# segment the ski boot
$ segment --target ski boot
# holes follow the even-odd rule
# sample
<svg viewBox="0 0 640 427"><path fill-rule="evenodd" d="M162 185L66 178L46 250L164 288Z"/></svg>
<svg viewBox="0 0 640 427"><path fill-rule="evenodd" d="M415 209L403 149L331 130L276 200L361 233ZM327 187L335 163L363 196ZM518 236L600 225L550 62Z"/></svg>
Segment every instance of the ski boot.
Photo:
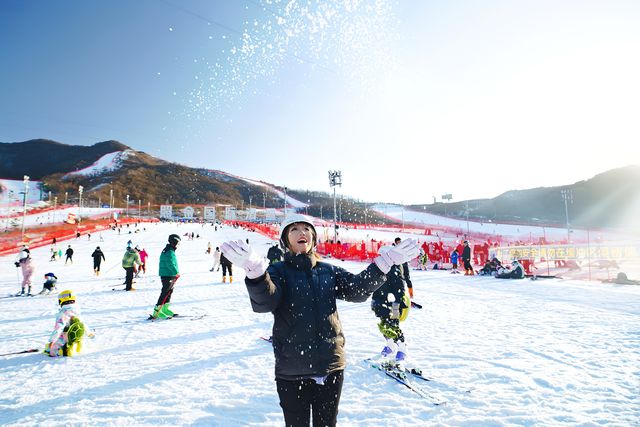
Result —
<svg viewBox="0 0 640 427"><path fill-rule="evenodd" d="M385 346L381 352L381 357L386 358L391 357L396 351L396 345L395 343L392 339L388 338L385 340L387 341L387 345Z"/></svg>
<svg viewBox="0 0 640 427"><path fill-rule="evenodd" d="M156 305L154 309L153 313L150 317L150 319L165 319L173 317L169 315L163 310L164 306L165 305L159 305L161 306Z"/></svg>
<svg viewBox="0 0 640 427"><path fill-rule="evenodd" d="M407 351L406 346L404 342L399 342L398 345L398 351L397 351L395 359L398 364L405 361L407 357Z"/></svg>

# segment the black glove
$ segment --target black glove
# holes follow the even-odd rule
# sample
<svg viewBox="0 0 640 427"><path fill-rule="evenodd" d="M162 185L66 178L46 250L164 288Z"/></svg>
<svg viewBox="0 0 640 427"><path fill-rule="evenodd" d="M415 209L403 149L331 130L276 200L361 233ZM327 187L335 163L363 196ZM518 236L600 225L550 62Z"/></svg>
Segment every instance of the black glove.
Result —
<svg viewBox="0 0 640 427"><path fill-rule="evenodd" d="M14 264L17 268L18 266L19 268L20 264L19 262L15 262Z"/></svg>

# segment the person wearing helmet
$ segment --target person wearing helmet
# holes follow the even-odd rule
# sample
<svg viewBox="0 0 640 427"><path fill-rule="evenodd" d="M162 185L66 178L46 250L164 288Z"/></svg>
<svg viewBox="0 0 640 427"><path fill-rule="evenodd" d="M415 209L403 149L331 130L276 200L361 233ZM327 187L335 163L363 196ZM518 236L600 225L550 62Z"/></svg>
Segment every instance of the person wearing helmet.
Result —
<svg viewBox="0 0 640 427"><path fill-rule="evenodd" d="M286 251L283 261L270 264L264 257L257 254L242 240L225 242L221 247L223 254L246 272L245 281L253 311L260 313L272 313L274 317L272 336L275 359L276 386L286 425L308 425L312 416L314 425L336 425L338 409L346 363L345 338L337 310L337 299L353 302L363 302L385 282L386 276L394 265L399 265L417 256L419 251L417 243L410 239L379 256L361 274L353 274L340 267L320 261L315 249L317 242L317 234L311 219L303 215L295 214L286 217L281 227L280 242Z"/></svg>
<svg viewBox="0 0 640 427"><path fill-rule="evenodd" d="M268 259L270 264L281 261L284 254L277 243L276 242L273 246L268 249L267 255L267 259Z"/></svg>
<svg viewBox="0 0 640 427"><path fill-rule="evenodd" d="M125 253L122 260L122 268L126 270L125 287L125 291L135 291L132 285L136 266L141 264L140 255L131 246L127 246Z"/></svg>
<svg viewBox="0 0 640 427"><path fill-rule="evenodd" d="M50 272L44 275L45 281L43 285L43 288L40 294L49 294L56 289L57 278L54 273Z"/></svg>
<svg viewBox="0 0 640 427"><path fill-rule="evenodd" d="M174 287L176 282L180 276L178 267L177 258L175 252L181 240L177 234L171 234L168 239L168 243L160 255L159 266L159 274L162 284L162 290L150 319L165 318L170 318L177 315L170 309L170 302Z"/></svg>
<svg viewBox="0 0 640 427"><path fill-rule="evenodd" d="M372 294L371 303L371 307L374 313L379 319L378 328L386 340L386 344L381 353L382 357L389 358L395 356L396 362L401 362L405 360L407 352L404 334L400 327L400 322L406 319L409 313L410 303L409 295L405 292L405 276L403 272L405 265L393 265L386 276L386 282ZM391 250L392 246L384 246L379 249L380 254L385 253Z"/></svg>
<svg viewBox="0 0 640 427"><path fill-rule="evenodd" d="M104 259L106 261L104 254L101 250L99 246L97 246L91 256L93 258L93 262L94 274L99 277L101 263Z"/></svg>
<svg viewBox="0 0 640 427"><path fill-rule="evenodd" d="M30 252L27 246L23 245L16 259L15 266L22 269L22 277L23 277L21 285L21 292L16 295L20 296L27 295L31 295L32 275L33 277L34 269Z"/></svg>
<svg viewBox="0 0 640 427"><path fill-rule="evenodd" d="M500 273L495 276L496 278L505 279L523 279L525 276L524 268L522 266L515 258L512 262L511 269L509 270L505 269Z"/></svg>
<svg viewBox="0 0 640 427"><path fill-rule="evenodd" d="M75 293L71 290L64 290L58 294L58 301L60 309L56 316L56 320L54 329L45 348L45 353L51 357L66 356L72 356L82 350L82 339L85 333L86 325L80 320L80 308L77 306Z"/></svg>

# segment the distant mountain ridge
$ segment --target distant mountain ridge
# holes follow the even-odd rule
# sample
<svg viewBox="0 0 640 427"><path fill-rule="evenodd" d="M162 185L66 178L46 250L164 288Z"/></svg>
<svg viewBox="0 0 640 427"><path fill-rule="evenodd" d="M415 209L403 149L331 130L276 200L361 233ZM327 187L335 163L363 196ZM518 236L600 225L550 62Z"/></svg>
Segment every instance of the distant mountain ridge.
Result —
<svg viewBox="0 0 640 427"><path fill-rule="evenodd" d="M621 228L640 227L640 165L632 165L603 172L590 179L581 181L568 185L508 191L492 199L471 200L445 204L439 203L428 205L414 205L413 208L460 218L466 218L468 211L469 218L484 221L502 222L550 224L565 226L568 211L570 225L581 227L612 227ZM566 206L561 191L569 192Z"/></svg>
<svg viewBox="0 0 640 427"><path fill-rule="evenodd" d="M0 143L0 178L22 180L25 174L35 180L39 180L48 175L65 171L69 172L89 166L99 158L108 153L124 150L130 148L117 141L106 141L97 143L91 146L80 146L68 145L45 139L36 139L23 142L13 143Z"/></svg>
<svg viewBox="0 0 640 427"><path fill-rule="evenodd" d="M123 207L128 194L130 201L140 201L144 204L228 204L241 208L250 206L283 208L282 188L252 178L246 179L215 169L193 168L159 159L143 152L134 150L118 141L103 141L90 146L68 145L45 139L37 139L21 142L0 144L0 178L22 180L24 174L43 182L43 191L60 196L68 192L70 202L76 200L79 184L84 187L84 199L108 203L112 190L116 206ZM449 203L420 204L408 207L437 214L483 221L564 225L566 221L565 207L560 190L572 190L574 200L567 205L571 225L579 227L601 227L640 226L640 164L601 173L590 179L563 186L508 191L492 199L483 199ZM328 192L288 189L287 195L303 202L309 201L308 214L326 219L333 219L333 198ZM367 209L368 205L346 197L340 200L338 218L345 222L383 223L390 221ZM92 174L72 173L89 167L108 154L130 151L130 155L118 156L117 167L97 169Z"/></svg>

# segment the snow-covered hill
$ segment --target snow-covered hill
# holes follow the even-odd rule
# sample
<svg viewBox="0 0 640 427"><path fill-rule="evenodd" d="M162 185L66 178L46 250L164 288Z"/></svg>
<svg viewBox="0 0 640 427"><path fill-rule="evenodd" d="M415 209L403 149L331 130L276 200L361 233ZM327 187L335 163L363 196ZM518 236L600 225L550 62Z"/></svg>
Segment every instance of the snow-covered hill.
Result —
<svg viewBox="0 0 640 427"><path fill-rule="evenodd" d="M49 247L34 249L36 290L40 290L44 273L52 271L60 278L59 289L75 289L87 323L96 330L96 338L86 341L86 351L74 358L51 359L39 353L0 357L0 424L9 426L64 425L283 425L274 382L272 348L258 337L270 334L272 315L252 313L241 270L235 269L233 284L221 284L221 272L209 272L213 259L204 252L209 241L215 246L228 239L248 239L257 250L265 254L271 242L262 236L228 227L215 231L213 226L157 224L137 233L108 231L68 242L76 251L74 263L66 266L60 261L49 262ZM458 426L565 425L637 426L640 414L638 402L640 349L640 287L557 280L511 281L449 274L443 271L413 272L415 300L425 306L423 310L413 310L402 326L408 339L411 361L440 382L422 384L448 398L446 406L432 407L417 395L362 362L382 349L383 342L368 304L339 303L339 309L347 340L347 364L338 425L385 426L426 425ZM55 296L0 299L0 334L4 353L43 346L53 326L57 306ZM145 321L159 295L158 256L169 234L194 231L202 238L182 241L177 253L182 275L173 294L174 310L183 314L206 313L202 320L177 319L154 323ZM119 266L128 239L150 252L148 274L136 280L136 292L111 291L120 288L125 271ZM8 295L20 289L12 256L0 257L0 296ZM107 256L101 277L93 277L90 254L99 244ZM363 269L365 264L333 261L355 273Z"/></svg>
<svg viewBox="0 0 640 427"><path fill-rule="evenodd" d="M113 171L121 167L123 161L131 156L135 156L135 152L130 149L122 151L118 151L106 154L101 157L91 165L85 168L65 174L62 179L66 179L77 175L85 176L92 176L99 175L103 173Z"/></svg>

